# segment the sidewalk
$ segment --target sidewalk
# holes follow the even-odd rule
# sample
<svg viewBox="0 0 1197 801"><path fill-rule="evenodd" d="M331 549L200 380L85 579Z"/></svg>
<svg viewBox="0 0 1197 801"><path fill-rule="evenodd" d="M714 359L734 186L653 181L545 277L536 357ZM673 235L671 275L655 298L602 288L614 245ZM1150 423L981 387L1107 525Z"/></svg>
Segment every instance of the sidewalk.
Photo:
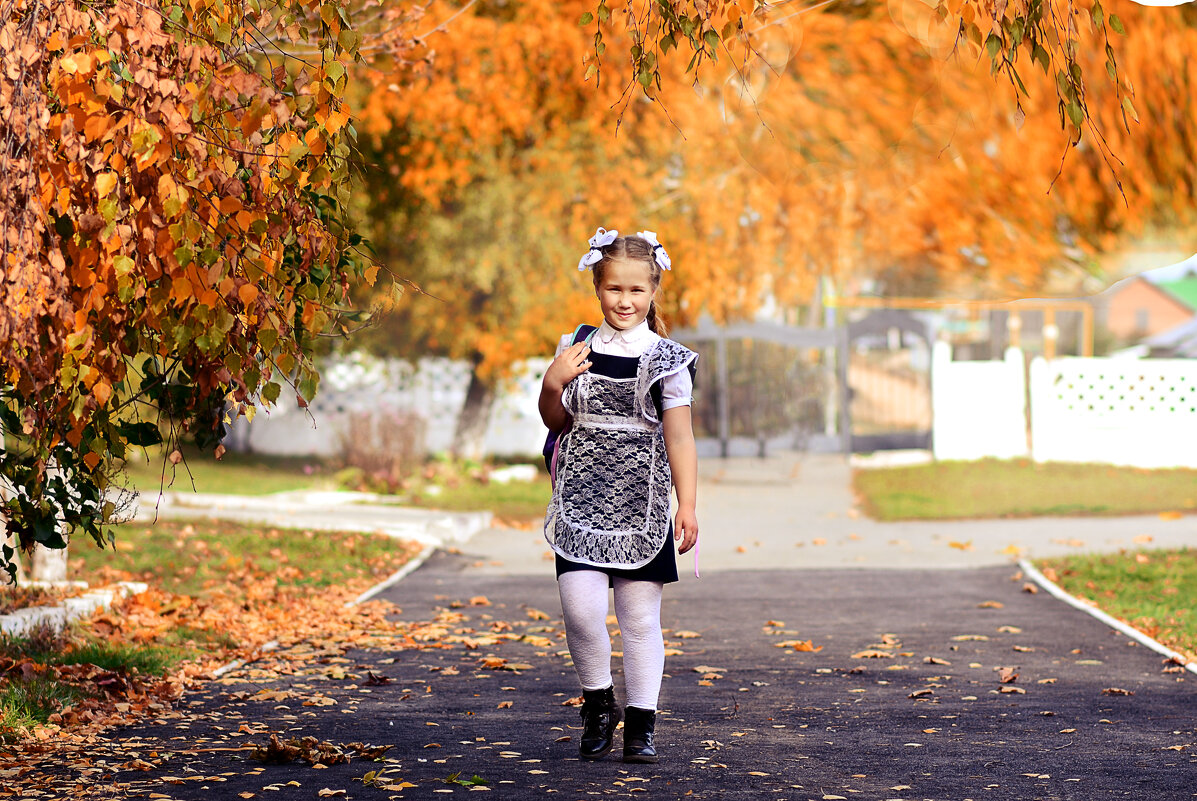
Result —
<svg viewBox="0 0 1197 801"><path fill-rule="evenodd" d="M500 799L656 798L661 799L937 799L1136 799L1170 801L1197 798L1197 700L1192 675L1172 670L1158 656L1044 593L1031 594L1001 548L1020 543L1034 555L1079 548L1052 539L1082 539L1096 547L1148 533L1156 545L1193 540L1193 518L1170 522L1153 518L885 525L851 517L846 468L835 460L706 463L702 479L703 579L687 575L666 590L664 612L668 653L658 736L661 765L627 767L614 756L586 764L577 759L578 709L564 704L579 692L565 645L555 582L539 532L488 529L450 551L440 551L415 573L382 593L413 626L409 640L380 650L343 649L330 641L272 653L187 697L173 717L115 732L83 773L64 767L62 787L85 775L91 798L431 799L483 790ZM385 764L356 760L317 770L300 763L267 766L248 760L249 744L264 744L270 732L331 742L392 745ZM360 779L382 768L390 789L366 787ZM452 782L476 775L488 784L471 787Z"/></svg>
<svg viewBox="0 0 1197 801"><path fill-rule="evenodd" d="M963 568L1010 564L1019 556L1034 558L1141 547L1146 540L1153 547L1197 546L1197 514L1164 521L1157 516L1031 518L966 521L915 521L882 524L854 511L850 468L840 455L809 455L793 458L701 460L698 515L701 535L700 570L704 574L727 570L856 567L887 568ZM468 575L504 575L539 572L534 567L548 551L540 532L490 529L473 538L465 548L479 564L471 566ZM692 559L683 556L679 568L692 573Z"/></svg>

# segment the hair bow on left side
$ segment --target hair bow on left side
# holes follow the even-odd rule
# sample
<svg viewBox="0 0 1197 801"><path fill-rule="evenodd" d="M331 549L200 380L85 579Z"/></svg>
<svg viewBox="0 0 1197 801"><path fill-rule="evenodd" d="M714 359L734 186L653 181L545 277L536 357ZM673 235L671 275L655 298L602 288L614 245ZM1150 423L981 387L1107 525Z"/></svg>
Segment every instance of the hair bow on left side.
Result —
<svg viewBox="0 0 1197 801"><path fill-rule="evenodd" d="M645 230L637 233L636 236L645 240L652 246L654 258L657 264L664 270L671 270L671 260L668 254L658 240L655 232Z"/></svg>

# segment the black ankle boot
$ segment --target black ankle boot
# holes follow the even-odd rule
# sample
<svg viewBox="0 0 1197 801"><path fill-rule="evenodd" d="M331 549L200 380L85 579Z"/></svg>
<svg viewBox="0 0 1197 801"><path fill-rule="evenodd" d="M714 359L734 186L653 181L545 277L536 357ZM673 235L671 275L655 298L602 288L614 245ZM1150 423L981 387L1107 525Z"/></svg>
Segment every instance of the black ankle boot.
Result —
<svg viewBox="0 0 1197 801"><path fill-rule="evenodd" d="M654 745L655 711L629 706L626 710L626 717L624 731L623 762L628 763L658 763L658 757Z"/></svg>
<svg viewBox="0 0 1197 801"><path fill-rule="evenodd" d="M600 690L583 690L583 706L580 711L584 726L580 741L579 753L583 759L594 760L604 757L613 748L613 734L622 717L619 709L615 702L613 687Z"/></svg>

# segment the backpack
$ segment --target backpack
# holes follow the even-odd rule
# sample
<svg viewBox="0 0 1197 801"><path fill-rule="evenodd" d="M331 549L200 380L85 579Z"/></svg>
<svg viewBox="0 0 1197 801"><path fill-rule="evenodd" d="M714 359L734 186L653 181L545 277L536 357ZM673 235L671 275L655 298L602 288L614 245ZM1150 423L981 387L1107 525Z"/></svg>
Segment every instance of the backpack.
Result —
<svg viewBox="0 0 1197 801"><path fill-rule="evenodd" d="M560 431L549 430L542 450L542 454L550 474L551 483L555 483L556 469L561 438L570 430L571 423L567 422L565 427ZM581 324L575 331L571 339L571 346L583 342L588 344L597 331L597 327L589 325Z"/></svg>

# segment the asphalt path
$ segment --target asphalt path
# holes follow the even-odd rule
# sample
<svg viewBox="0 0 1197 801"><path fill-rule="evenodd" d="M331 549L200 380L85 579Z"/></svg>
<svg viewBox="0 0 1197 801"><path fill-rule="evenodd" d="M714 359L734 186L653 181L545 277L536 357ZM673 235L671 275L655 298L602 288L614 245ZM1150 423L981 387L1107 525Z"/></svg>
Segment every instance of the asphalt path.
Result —
<svg viewBox="0 0 1197 801"><path fill-rule="evenodd" d="M175 711L153 722L110 732L86 763L63 766L53 787L29 787L21 798L173 798L182 801L247 798L432 799L483 791L502 799L660 798L665 799L933 799L937 801L1046 799L1174 801L1197 798L1197 677L1044 592L1031 592L1011 557L1197 542L1197 518L1059 519L880 525L857 515L842 459L704 462L699 507L704 539L701 580L682 558L683 579L666 589L663 612L668 654L658 725L659 765L624 766L617 753L595 764L578 760L577 681L566 648L550 557L537 530L490 529L443 551L381 595L423 634L418 641L377 642L368 649L316 642L268 655L188 694ZM381 763L360 758L325 768L253 762L249 753L273 734L319 742L391 746ZM382 511L338 508L335 513L369 528Z"/></svg>
<svg viewBox="0 0 1197 801"><path fill-rule="evenodd" d="M616 754L593 764L577 759L578 709L564 704L579 693L563 639L552 575L470 576L471 555L441 553L385 594L406 619L449 621L434 647L331 652L313 663L265 659L188 699L181 719L117 732L125 752L158 756L153 771L121 771L109 779L124 797L217 798L318 798L320 790L350 798L437 798L482 790L507 799L621 797L766 799L1187 799L1197 797L1197 701L1193 677L1161 662L1161 657L1042 592L1030 593L1013 566L973 569L724 571L667 587L663 615L669 652L658 727L660 765L624 766ZM392 744L387 765L359 760L318 770L302 764L260 765L227 746L262 742L268 730L336 743ZM380 767L397 791L366 787L359 779ZM487 783L474 788L447 781L476 776ZM366 688L370 671L388 683ZM332 699L302 706L298 698Z"/></svg>

